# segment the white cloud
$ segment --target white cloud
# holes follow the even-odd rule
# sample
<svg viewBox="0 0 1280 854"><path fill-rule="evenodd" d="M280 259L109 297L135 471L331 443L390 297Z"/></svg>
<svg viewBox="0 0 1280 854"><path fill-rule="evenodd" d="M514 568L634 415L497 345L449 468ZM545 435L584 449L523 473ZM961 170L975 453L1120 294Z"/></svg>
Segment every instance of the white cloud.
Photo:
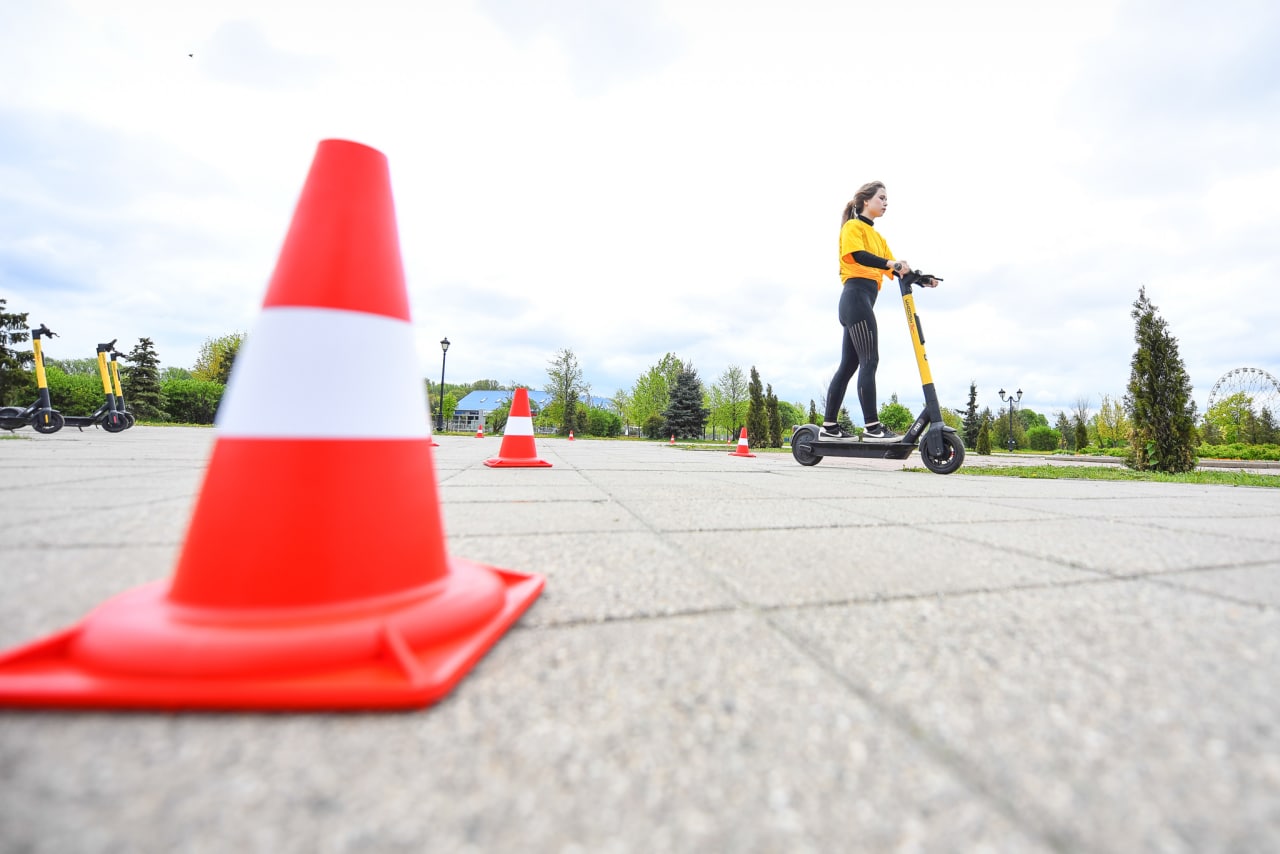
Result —
<svg viewBox="0 0 1280 854"><path fill-rule="evenodd" d="M935 380L945 404L962 405L974 379L983 404L998 406L997 388L1021 386L1033 408L1069 408L1078 397L1122 394L1133 346L1129 307L1142 284L1172 326L1201 401L1222 371L1249 364L1280 374L1271 228L1276 221L1280 163L1274 153L1280 85L1271 60L1280 44L1280 18L1266 3L1236 0L1214 7L1150 2L895 4L719 2L367 3L235 3L190 5L155 2L11 4L0 13L0 76L31 83L0 92L6 134L0 145L0 295L63 333L57 347L90 351L100 336L153 337L165 364L191 364L203 339L250 327L317 141L331 136L357 139L389 155L423 376L438 376L440 337L450 336L449 378L542 381L555 350L573 348L598 394L625 387L668 351L693 361L708 382L730 365L755 366L784 400L821 400L839 355L835 236L842 204L867 179L888 183L891 210L879 225L897 254L947 278L942 288L918 295ZM878 306L883 345L879 389L914 405L919 385L895 290L887 285Z"/></svg>

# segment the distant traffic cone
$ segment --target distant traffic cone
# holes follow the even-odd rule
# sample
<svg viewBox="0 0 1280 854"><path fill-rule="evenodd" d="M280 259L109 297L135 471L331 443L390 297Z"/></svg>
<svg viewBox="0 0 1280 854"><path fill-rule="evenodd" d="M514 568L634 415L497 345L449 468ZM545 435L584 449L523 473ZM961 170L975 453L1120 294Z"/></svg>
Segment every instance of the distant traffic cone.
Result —
<svg viewBox="0 0 1280 854"><path fill-rule="evenodd" d="M483 422L480 422L477 431L475 435L476 438L484 438L484 426Z"/></svg>
<svg viewBox="0 0 1280 854"><path fill-rule="evenodd" d="M741 431L736 450L729 455L743 457L755 457L756 455L750 452L747 433L747 430L744 426Z"/></svg>
<svg viewBox="0 0 1280 854"><path fill-rule="evenodd" d="M264 300L263 311L243 345L221 406L214 446L174 576L110 598L73 627L0 655L0 705L189 709L362 709L420 707L443 697L538 597L545 579L447 556L433 460L430 425L419 378L386 158L374 149L338 139L320 142ZM378 402L378 418L369 418L365 408L332 406L332 388L358 385ZM369 359L331 360L332 341L359 340L371 351Z"/></svg>
<svg viewBox="0 0 1280 854"><path fill-rule="evenodd" d="M570 441L574 441L574 434L572 430L570 430L569 433L568 440Z"/></svg>
<svg viewBox="0 0 1280 854"><path fill-rule="evenodd" d="M527 389L519 386L516 390L506 424L498 456L485 461L485 465L491 467L551 467L552 464L538 458L535 446L532 420Z"/></svg>
<svg viewBox="0 0 1280 854"><path fill-rule="evenodd" d="M675 445L675 439L674 432L671 436L670 443L668 444L672 445Z"/></svg>

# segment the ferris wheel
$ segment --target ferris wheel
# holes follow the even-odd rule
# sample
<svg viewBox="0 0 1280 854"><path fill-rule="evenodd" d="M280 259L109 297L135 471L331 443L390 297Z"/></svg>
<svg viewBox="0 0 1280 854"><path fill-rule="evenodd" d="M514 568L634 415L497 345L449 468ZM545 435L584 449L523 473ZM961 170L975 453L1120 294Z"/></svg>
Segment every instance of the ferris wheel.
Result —
<svg viewBox="0 0 1280 854"><path fill-rule="evenodd" d="M1255 368L1243 367L1228 371L1213 386L1209 395L1208 408L1237 394L1243 393L1250 398L1254 412L1259 413L1265 408L1275 415L1280 415L1280 382L1266 370Z"/></svg>

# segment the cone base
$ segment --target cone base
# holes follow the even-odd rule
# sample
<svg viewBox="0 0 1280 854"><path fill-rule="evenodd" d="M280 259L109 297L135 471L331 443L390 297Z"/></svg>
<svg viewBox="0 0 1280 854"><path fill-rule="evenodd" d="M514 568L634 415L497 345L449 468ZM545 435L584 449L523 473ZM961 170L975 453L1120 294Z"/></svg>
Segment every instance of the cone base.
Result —
<svg viewBox="0 0 1280 854"><path fill-rule="evenodd" d="M536 458L531 459L494 457L485 461L484 466L502 468L507 467L552 467L552 463Z"/></svg>
<svg viewBox="0 0 1280 854"><path fill-rule="evenodd" d="M166 599L166 583L149 584L107 601L75 627L0 655L0 706L183 710L329 710L422 708L444 697L540 595L546 579L450 558L448 576L425 598L408 605L330 615L308 621L308 615L277 611L262 616L231 613L212 626L209 621L216 613L201 614L191 619ZM154 673L129 667L94 649L94 637L122 625L147 627L133 642L145 644L147 631L154 631L170 663L158 663ZM225 662L256 646L261 637L289 636L296 649L264 661L246 660L237 672ZM497 589L497 595L471 615L457 614L459 598L465 600L473 588ZM423 640L417 624L426 609L453 628ZM145 649L124 651L126 659ZM281 663L288 658L296 662L293 668ZM185 643L183 655L172 656Z"/></svg>
<svg viewBox="0 0 1280 854"><path fill-rule="evenodd" d="M747 452L735 451L727 454L733 456L746 457L754 457L758 456L753 453Z"/></svg>

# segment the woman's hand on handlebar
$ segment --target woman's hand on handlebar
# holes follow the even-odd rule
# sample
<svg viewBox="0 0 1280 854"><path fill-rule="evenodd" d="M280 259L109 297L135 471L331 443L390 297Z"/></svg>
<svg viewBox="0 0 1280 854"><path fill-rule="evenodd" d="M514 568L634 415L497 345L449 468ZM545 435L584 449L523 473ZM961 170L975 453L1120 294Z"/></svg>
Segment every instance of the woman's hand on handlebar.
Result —
<svg viewBox="0 0 1280 854"><path fill-rule="evenodd" d="M898 277L904 276L912 272L912 268L908 261L900 259L895 259L891 264L891 268Z"/></svg>

